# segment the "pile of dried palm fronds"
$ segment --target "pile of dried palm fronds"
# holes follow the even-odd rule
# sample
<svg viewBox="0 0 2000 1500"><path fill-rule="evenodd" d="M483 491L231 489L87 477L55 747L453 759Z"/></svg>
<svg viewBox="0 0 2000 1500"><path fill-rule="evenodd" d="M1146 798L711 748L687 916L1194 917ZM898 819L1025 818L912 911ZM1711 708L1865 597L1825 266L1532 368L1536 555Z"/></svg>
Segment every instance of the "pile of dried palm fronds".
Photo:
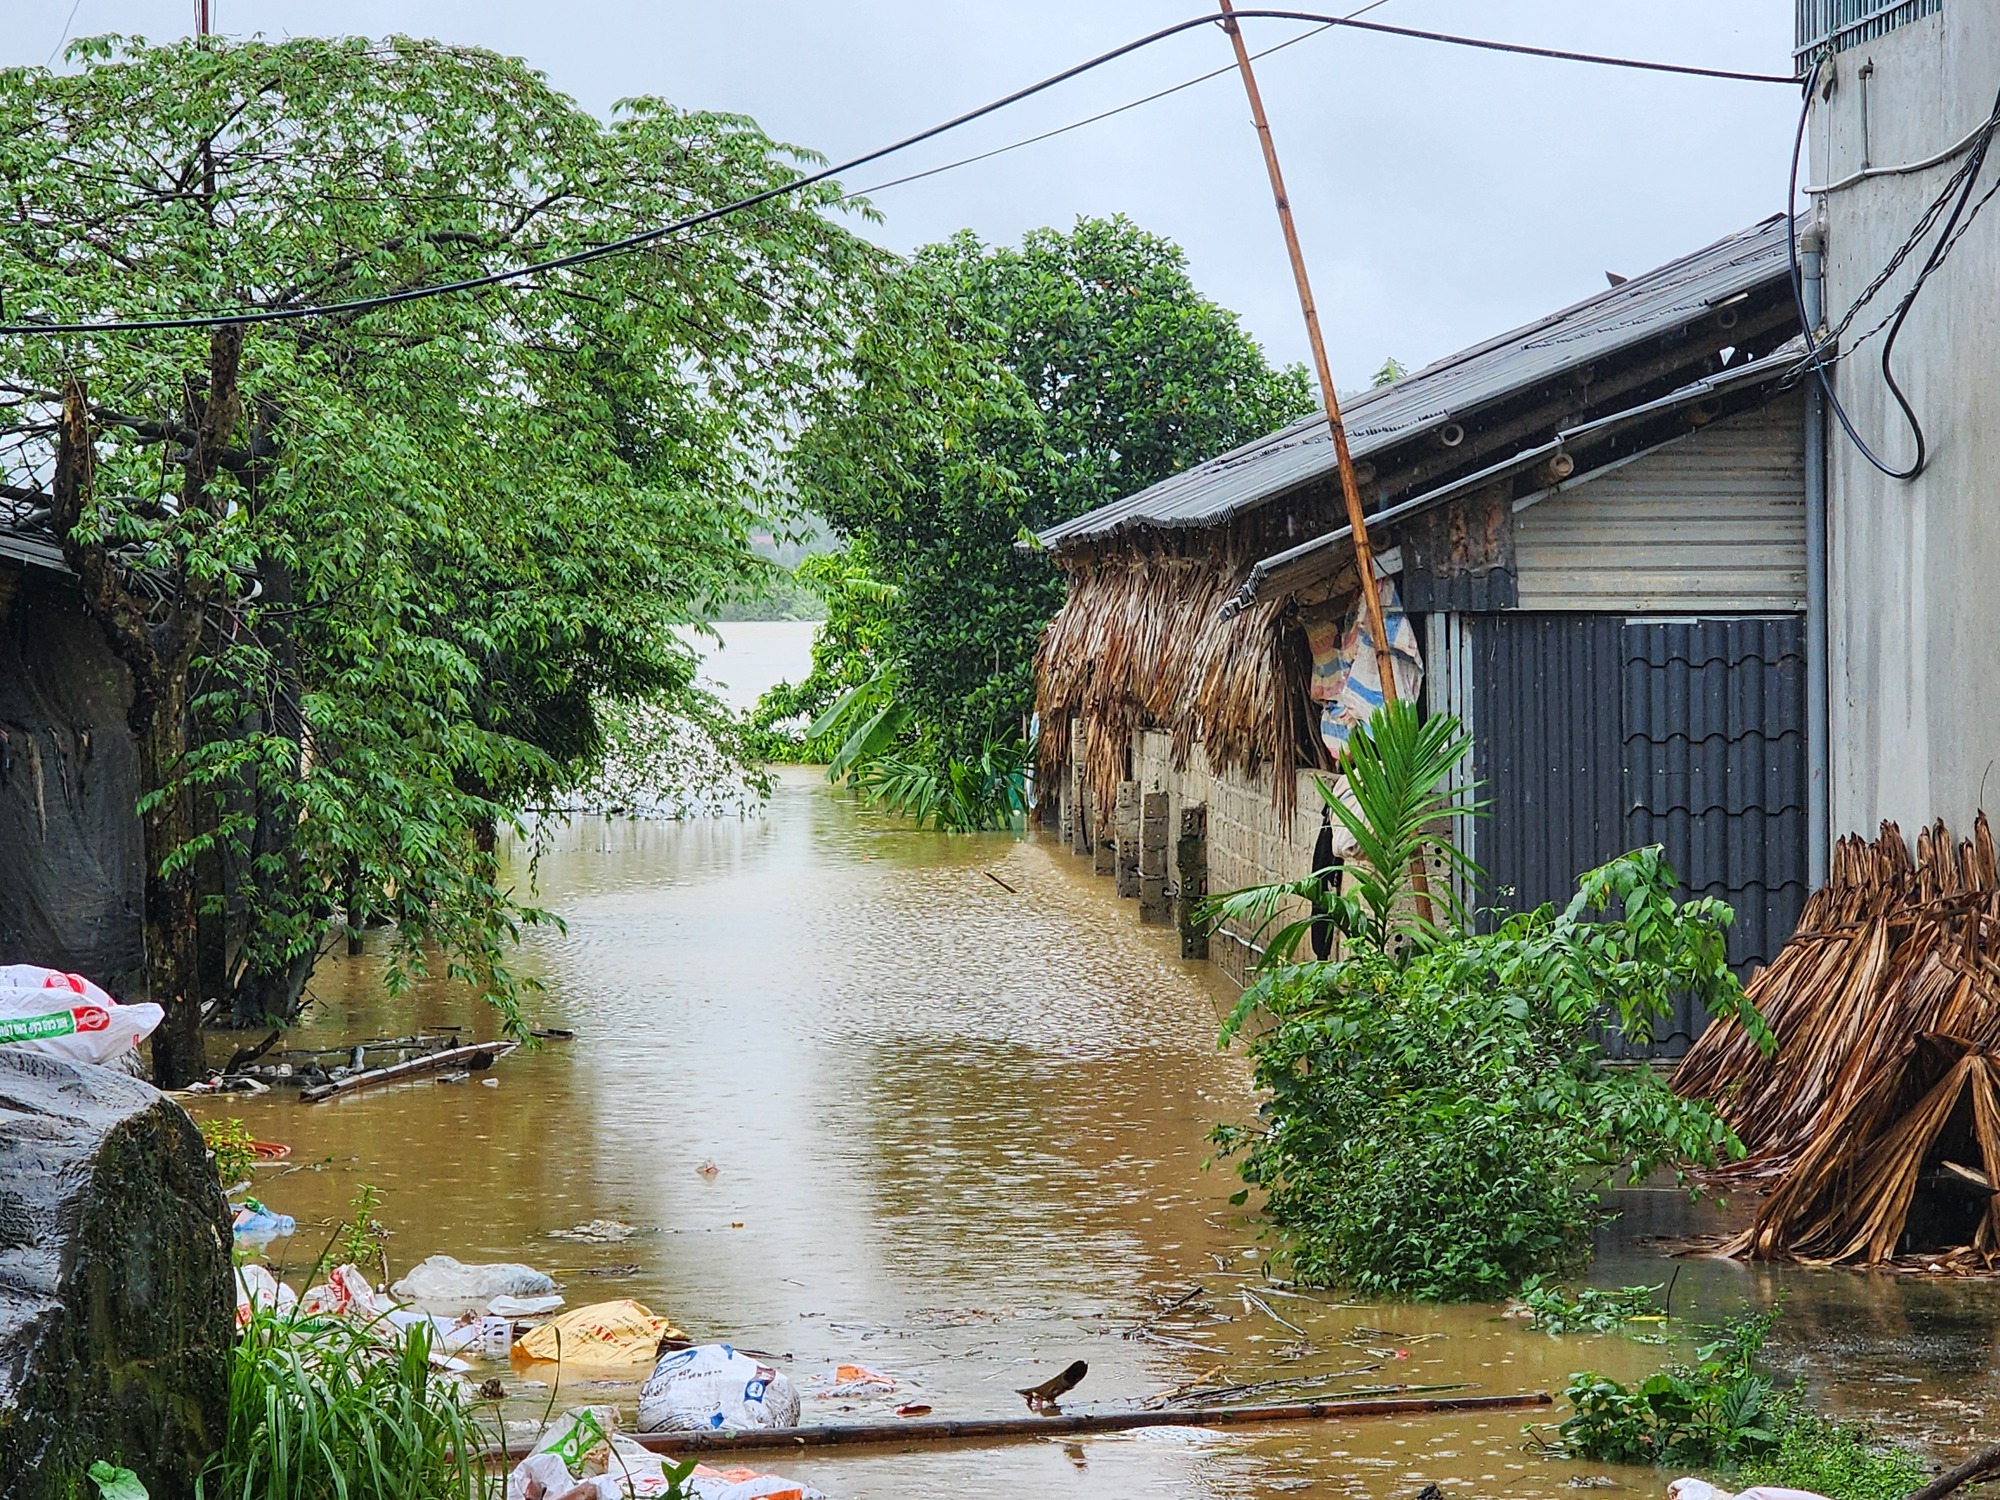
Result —
<svg viewBox="0 0 2000 1500"><path fill-rule="evenodd" d="M1120 781L1129 780L1132 737L1142 727L1171 730L1176 763L1184 767L1198 741L1213 768L1254 772L1267 767L1275 772L1275 795L1288 804L1295 784L1297 705L1307 697L1306 669L1287 648L1287 600L1260 601L1230 619L1221 618L1221 605L1236 593L1239 579L1217 557L1115 552L1070 565L1068 600L1045 631L1037 653L1037 706L1041 727L1040 757L1044 775L1054 780L1071 757L1071 718L1082 721L1087 779L1096 818L1108 820Z"/></svg>
<svg viewBox="0 0 2000 1500"><path fill-rule="evenodd" d="M1749 1156L1722 1174L1737 1181L1777 1181L1754 1226L1731 1248L1758 1256L1881 1263L1898 1253L1919 1188L1974 1194L2000 1165L1996 1083L2000 1072L2000 880L1990 828L1981 813L1971 840L1959 845L1941 821L1920 835L1914 862L1896 825L1885 823L1877 840L1843 839L1836 850L1831 880L1810 898L1792 940L1747 986L1778 1043L1768 1056L1734 1023L1718 1023L1702 1037L1676 1072L1676 1090L1712 1100L1749 1148ZM1979 1257L2000 1246L1984 1219L1977 1239L1966 1240Z"/></svg>

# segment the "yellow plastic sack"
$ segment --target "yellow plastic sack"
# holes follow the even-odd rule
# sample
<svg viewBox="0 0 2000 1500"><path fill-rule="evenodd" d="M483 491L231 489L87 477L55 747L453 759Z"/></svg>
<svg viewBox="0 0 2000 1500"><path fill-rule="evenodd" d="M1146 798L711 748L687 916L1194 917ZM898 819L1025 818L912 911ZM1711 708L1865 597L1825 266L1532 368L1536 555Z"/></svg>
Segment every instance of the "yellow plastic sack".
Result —
<svg viewBox="0 0 2000 1500"><path fill-rule="evenodd" d="M512 1346L516 1357L531 1361L558 1362L573 1368L643 1371L653 1369L662 1337L684 1338L683 1331L635 1301L624 1299L573 1309L528 1331Z"/></svg>

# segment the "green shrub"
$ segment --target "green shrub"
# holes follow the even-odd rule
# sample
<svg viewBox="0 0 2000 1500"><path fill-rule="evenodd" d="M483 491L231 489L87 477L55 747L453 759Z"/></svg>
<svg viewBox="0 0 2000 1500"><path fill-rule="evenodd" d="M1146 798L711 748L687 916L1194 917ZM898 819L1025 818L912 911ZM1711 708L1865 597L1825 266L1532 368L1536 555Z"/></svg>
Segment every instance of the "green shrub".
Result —
<svg viewBox="0 0 2000 1500"><path fill-rule="evenodd" d="M1642 1040L1682 994L1695 996L1713 1015L1735 1017L1768 1045L1769 1034L1726 962L1727 905L1707 898L1681 902L1659 846L1635 851L1583 876L1569 905L1513 915L1488 935L1461 932L1462 908L1436 881L1426 896L1410 872L1441 861L1468 884L1480 873L1439 839L1439 829L1480 809L1452 780L1472 743L1449 714L1420 720L1412 704L1388 704L1352 735L1344 762L1352 805L1322 785L1322 795L1361 853L1339 892L1315 879L1230 893L1204 904L1204 918L1251 924L1266 940L1266 964L1223 1030L1225 1045L1258 1023L1249 1045L1257 1084L1267 1095L1260 1131L1220 1126L1213 1136L1291 1236L1287 1250L1301 1279L1431 1299L1500 1297L1532 1277L1581 1265L1600 1215L1598 1189L1622 1168L1635 1181L1662 1165L1708 1165L1743 1148L1707 1104L1680 1100L1651 1069L1607 1070L1597 1034L1607 1020ZM1328 923L1347 938L1347 956L1322 964L1289 962L1315 920ZM1279 926L1301 900L1313 914Z"/></svg>
<svg viewBox="0 0 2000 1500"><path fill-rule="evenodd" d="M226 1189L251 1179L256 1158L252 1134L242 1120L210 1118L200 1122L201 1135L221 1185Z"/></svg>
<svg viewBox="0 0 2000 1500"><path fill-rule="evenodd" d="M1785 1428L1777 1448L1742 1466L1741 1483L1802 1489L1838 1500L1900 1500L1931 1478L1925 1459L1909 1450L1882 1443L1861 1425L1837 1423L1801 1410Z"/></svg>
<svg viewBox="0 0 2000 1500"><path fill-rule="evenodd" d="M1598 1190L1621 1169L1634 1181L1661 1165L1709 1164L1742 1148L1707 1104L1679 1099L1651 1069L1606 1069L1595 1035L1605 1014L1623 1015L1640 1032L1682 983L1733 1013L1742 995L1721 957L1726 907L1673 900L1674 876L1649 849L1585 876L1578 900L1560 915L1549 908L1512 918L1494 935L1441 937L1397 959L1357 943L1346 959L1272 969L1247 990L1226 1036L1255 1017L1267 1024L1249 1043L1258 1086L1267 1092L1260 1130L1217 1129L1224 1153L1240 1153L1244 1180L1266 1191L1266 1211L1289 1232L1288 1255L1302 1280L1430 1299L1500 1298L1535 1276L1582 1266L1601 1213Z"/></svg>
<svg viewBox="0 0 2000 1500"><path fill-rule="evenodd" d="M1737 1319L1697 1351L1694 1365L1677 1364L1631 1387L1592 1373L1573 1375L1567 1393L1573 1414L1558 1429L1561 1450L1573 1457L1598 1461L1663 1465L1722 1474L1732 1486L1769 1485L1803 1490L1838 1500L1899 1500L1927 1480L1930 1470L1918 1454L1884 1443L1859 1424L1834 1422L1809 1410L1799 1389L1779 1390L1757 1361L1776 1315L1768 1312Z"/></svg>
<svg viewBox="0 0 2000 1500"><path fill-rule="evenodd" d="M1743 1317L1724 1328L1715 1340L1697 1351L1695 1365L1674 1365L1631 1387L1588 1371L1573 1376L1566 1392L1573 1414L1558 1428L1562 1448L1573 1456L1597 1461L1691 1467L1738 1464L1778 1450L1789 1413L1769 1377L1755 1367L1775 1314L1767 1312Z"/></svg>
<svg viewBox="0 0 2000 1500"><path fill-rule="evenodd" d="M341 1318L311 1318L259 1308L252 1313L233 1354L226 1442L197 1486L198 1500L484 1500L487 1487L480 1432L455 1383L432 1373L428 1327L419 1324L406 1335L385 1340L382 1331Z"/></svg>

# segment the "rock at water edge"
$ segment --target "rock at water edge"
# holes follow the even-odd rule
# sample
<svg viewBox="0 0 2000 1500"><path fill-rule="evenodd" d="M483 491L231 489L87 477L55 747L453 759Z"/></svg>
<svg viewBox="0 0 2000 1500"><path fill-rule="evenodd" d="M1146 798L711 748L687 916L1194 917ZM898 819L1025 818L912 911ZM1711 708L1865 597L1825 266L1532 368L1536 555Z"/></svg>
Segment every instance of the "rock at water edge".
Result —
<svg viewBox="0 0 2000 1500"><path fill-rule="evenodd" d="M227 1213L198 1130L179 1106L139 1080L93 1065L68 1063L0 1045L0 1494L11 1500L96 1500L85 1471L98 1458L135 1470L155 1500L192 1500L196 1474L224 1439L234 1303Z"/></svg>

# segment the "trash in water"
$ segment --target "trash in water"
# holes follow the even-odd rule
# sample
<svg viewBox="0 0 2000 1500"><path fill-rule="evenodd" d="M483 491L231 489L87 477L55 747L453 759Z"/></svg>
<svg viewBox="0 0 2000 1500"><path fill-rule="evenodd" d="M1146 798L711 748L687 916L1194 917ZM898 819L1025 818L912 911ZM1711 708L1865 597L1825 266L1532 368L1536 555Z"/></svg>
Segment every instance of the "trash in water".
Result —
<svg viewBox="0 0 2000 1500"><path fill-rule="evenodd" d="M639 1432L769 1429L797 1427L801 1401L791 1381L775 1369L725 1344L708 1344L663 1354L642 1390L638 1404Z"/></svg>
<svg viewBox="0 0 2000 1500"><path fill-rule="evenodd" d="M891 1376L855 1364L841 1364L831 1373L820 1377L814 1382L817 1395L829 1398L863 1395L894 1389L897 1383Z"/></svg>
<svg viewBox="0 0 2000 1500"><path fill-rule="evenodd" d="M553 1421L529 1454L508 1474L506 1500L567 1500L586 1484L592 1500L635 1500L668 1495L671 1487L660 1458L617 1431L615 1410L605 1405L576 1409Z"/></svg>
<svg viewBox="0 0 2000 1500"><path fill-rule="evenodd" d="M931 1413L933 1409L931 1405L923 1403L904 1403L895 1408L896 1415L907 1418L922 1416Z"/></svg>
<svg viewBox="0 0 2000 1500"><path fill-rule="evenodd" d="M496 1298L543 1299L555 1294L555 1284L548 1275L526 1264L510 1263L467 1264L447 1255L433 1255L413 1268L390 1288L397 1298L431 1312L458 1314L469 1312L492 1312L499 1316L528 1315L502 1311L491 1305ZM562 1305L559 1296L553 1306Z"/></svg>
<svg viewBox="0 0 2000 1500"><path fill-rule="evenodd" d="M265 1240L293 1235L296 1230L296 1221L292 1216L275 1213L255 1198L247 1198L236 1210L233 1220L234 1238L245 1240Z"/></svg>
<svg viewBox="0 0 2000 1500"><path fill-rule="evenodd" d="M296 1305L297 1297L291 1288L281 1283L267 1267L255 1264L243 1264L236 1267L236 1322L238 1327L248 1325L254 1307L284 1312Z"/></svg>
<svg viewBox="0 0 2000 1500"><path fill-rule="evenodd" d="M1735 1493L1696 1477L1682 1477L1671 1482L1667 1489L1668 1500L1826 1500L1815 1492L1781 1487L1757 1485Z"/></svg>
<svg viewBox="0 0 2000 1500"><path fill-rule="evenodd" d="M1039 1412L1057 1412L1059 1398L1077 1386L1088 1373L1088 1364L1079 1359L1050 1379L1034 1387L1020 1389L1016 1392L1024 1397L1030 1409Z"/></svg>
<svg viewBox="0 0 2000 1500"><path fill-rule="evenodd" d="M700 1164L696 1169L698 1175L711 1180L719 1174L719 1167L710 1159Z"/></svg>
<svg viewBox="0 0 2000 1500"><path fill-rule="evenodd" d="M567 1229L549 1231L547 1237L585 1243L613 1243L629 1239L640 1232L633 1226L609 1219L594 1219Z"/></svg>
<svg viewBox="0 0 2000 1500"><path fill-rule="evenodd" d="M483 1086L490 1088L499 1088L499 1078L489 1076L481 1080Z"/></svg>
<svg viewBox="0 0 2000 1500"><path fill-rule="evenodd" d="M557 1292L545 1296L533 1297L497 1296L488 1301L486 1311L494 1317L505 1319L527 1319L545 1316L560 1309L565 1303L564 1297Z"/></svg>
<svg viewBox="0 0 2000 1500"><path fill-rule="evenodd" d="M698 1464L691 1477L693 1500L825 1500L823 1493L809 1485L744 1468L718 1470Z"/></svg>
<svg viewBox="0 0 2000 1500"><path fill-rule="evenodd" d="M530 1330L513 1345L513 1352L525 1361L558 1362L567 1367L594 1370L642 1370L654 1364L661 1338L684 1338L681 1330L635 1301L624 1299L576 1308Z"/></svg>

